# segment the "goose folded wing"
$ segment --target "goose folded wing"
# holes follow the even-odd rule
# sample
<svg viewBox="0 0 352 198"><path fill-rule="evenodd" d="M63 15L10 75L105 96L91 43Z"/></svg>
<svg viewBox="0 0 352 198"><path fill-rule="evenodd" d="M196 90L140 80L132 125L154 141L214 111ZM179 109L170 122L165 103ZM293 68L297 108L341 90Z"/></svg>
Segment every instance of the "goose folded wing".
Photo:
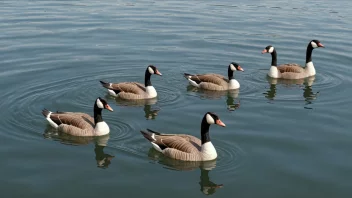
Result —
<svg viewBox="0 0 352 198"><path fill-rule="evenodd" d="M59 125L63 124L70 125L77 127L81 129L94 129L94 122L93 118L88 115L89 114L79 113L66 112L63 112L59 113L52 113L50 117L55 123Z"/></svg>
<svg viewBox="0 0 352 198"><path fill-rule="evenodd" d="M93 136L93 133L94 129L92 128L85 128L83 129L79 127L72 125L65 124L61 124L58 129L58 130L67 134L69 134L73 136L81 136L79 137L88 136Z"/></svg>
<svg viewBox="0 0 352 198"><path fill-rule="evenodd" d="M121 82L123 83L113 84L112 86L114 90L118 90L118 91L131 93L136 94L140 94L145 93L146 89L145 89L144 85L141 84L136 82Z"/></svg>
<svg viewBox="0 0 352 198"><path fill-rule="evenodd" d="M285 65L281 65L277 67L281 73L291 72L294 73L301 73L305 70L299 65L297 64L283 64Z"/></svg>
<svg viewBox="0 0 352 198"><path fill-rule="evenodd" d="M227 78L226 80L222 75L216 74L204 74L202 75L196 75L191 77L191 80L195 81L198 85L200 82L204 82L211 83L219 85L223 85L224 81L227 82Z"/></svg>
<svg viewBox="0 0 352 198"><path fill-rule="evenodd" d="M189 136L185 135L155 135L155 137L156 141L154 141L161 149L170 148L178 150L183 152L190 153L198 152L200 151L200 147L198 144L198 142L193 141Z"/></svg>

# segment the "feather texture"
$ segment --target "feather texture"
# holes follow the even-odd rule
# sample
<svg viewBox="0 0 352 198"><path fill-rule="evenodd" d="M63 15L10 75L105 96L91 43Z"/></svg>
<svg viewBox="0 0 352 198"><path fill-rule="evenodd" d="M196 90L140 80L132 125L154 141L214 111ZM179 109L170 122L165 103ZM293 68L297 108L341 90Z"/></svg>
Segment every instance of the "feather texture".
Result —
<svg viewBox="0 0 352 198"><path fill-rule="evenodd" d="M140 83L136 82L128 82L112 83L101 81L100 81L103 86L104 87L108 89L110 95L117 96L122 99L131 100L148 99L157 97L157 93L155 89L152 85L150 79L152 74L161 75L159 76L163 75L158 71L156 67L152 65L149 65L146 70L145 73L145 83L144 85Z"/></svg>
<svg viewBox="0 0 352 198"><path fill-rule="evenodd" d="M111 90L115 92L116 96L118 93L119 98L128 100L145 99L149 98L147 92L146 93L146 88L143 84L136 82L131 82L111 83L106 83L102 81L101 80L102 85L106 88Z"/></svg>
<svg viewBox="0 0 352 198"><path fill-rule="evenodd" d="M94 118L89 115L85 113L77 112L52 112L44 108L42 111L43 116L47 119L50 125L55 128L60 132L61 132L75 136L100 136L108 134L110 131L109 126L103 121L101 113L104 108L110 111L114 111L105 100L99 97L95 102L94 107Z"/></svg>
<svg viewBox="0 0 352 198"><path fill-rule="evenodd" d="M277 66L277 54L276 49L272 46L270 45L265 48L262 52L263 53L270 53L272 57L271 67L268 74L269 76L274 78L293 79L299 79L308 77L316 75L316 71L312 61L312 53L314 48L321 47L325 47L317 40L313 40L308 43L306 53L306 63L305 67L295 63L282 64L282 65Z"/></svg>
<svg viewBox="0 0 352 198"><path fill-rule="evenodd" d="M228 90L229 88L229 80L225 77L222 75L211 73L207 74L201 74L195 75L185 74L185 77L194 82L197 83L199 88L210 90Z"/></svg>
<svg viewBox="0 0 352 198"><path fill-rule="evenodd" d="M54 113L51 113L50 118L53 121L58 125L58 131L66 133L75 136L94 136L94 119L90 116L89 115L84 113L66 112L58 112Z"/></svg>
<svg viewBox="0 0 352 198"><path fill-rule="evenodd" d="M201 150L201 140L193 136L184 134L163 134L152 132L145 131L141 131L144 137L150 141L156 144L163 150L163 154L171 158L186 161L202 161Z"/></svg>

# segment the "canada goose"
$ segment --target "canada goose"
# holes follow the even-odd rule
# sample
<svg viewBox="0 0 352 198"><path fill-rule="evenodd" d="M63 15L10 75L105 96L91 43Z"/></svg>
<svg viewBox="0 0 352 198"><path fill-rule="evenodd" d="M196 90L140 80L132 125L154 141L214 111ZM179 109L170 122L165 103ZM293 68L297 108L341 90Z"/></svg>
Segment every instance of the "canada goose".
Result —
<svg viewBox="0 0 352 198"><path fill-rule="evenodd" d="M189 81L191 85L204 89L211 90L226 90L237 89L241 88L239 83L236 79L235 80L233 75L234 71L244 71L241 67L241 66L234 62L232 62L228 67L228 79L221 75L211 73L207 74L191 75L193 74L184 73L184 77Z"/></svg>
<svg viewBox="0 0 352 198"><path fill-rule="evenodd" d="M146 70L145 73L145 85L140 84L142 83L134 82L109 83L102 81L100 81L103 86L104 87L108 89L110 95L117 97L115 96L117 96L123 99L144 99L153 98L157 97L157 93L155 89L152 85L150 79L151 75L154 74L162 76L162 75L155 66L151 65L149 65Z"/></svg>
<svg viewBox="0 0 352 198"><path fill-rule="evenodd" d="M100 136L108 134L110 131L109 127L105 121L103 121L102 114L102 109L106 109L110 111L114 111L105 100L99 97L96 100L94 104L94 119L87 114L78 112L52 112L46 109L43 110L42 113L46 118L51 126L55 128L60 132L66 133L75 136Z"/></svg>
<svg viewBox="0 0 352 198"><path fill-rule="evenodd" d="M225 125L219 118L215 113L207 112L204 116L201 123L201 140L191 135L181 134L163 134L147 129L149 131L140 131L146 139L149 140L154 148L166 156L175 159L185 161L206 161L213 160L217 158L217 153L215 148L210 140L209 132L209 128L211 124L216 124L225 127Z"/></svg>
<svg viewBox="0 0 352 198"><path fill-rule="evenodd" d="M312 61L312 52L314 48L323 47L324 49L324 45L317 40L313 40L308 43L308 44L306 52L306 64L304 68L300 65L295 63L284 64L277 66L277 56L276 51L274 47L270 45L265 48L262 52L262 54L266 53L270 53L272 56L272 61L270 69L268 75L273 78L295 79L305 78L310 76L314 76L316 73L316 71Z"/></svg>

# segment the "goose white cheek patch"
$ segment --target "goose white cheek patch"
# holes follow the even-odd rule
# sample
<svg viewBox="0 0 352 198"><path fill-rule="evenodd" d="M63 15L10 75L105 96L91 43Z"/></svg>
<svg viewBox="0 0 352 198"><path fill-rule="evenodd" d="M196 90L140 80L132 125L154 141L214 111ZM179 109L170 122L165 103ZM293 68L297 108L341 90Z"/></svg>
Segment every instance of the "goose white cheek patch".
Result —
<svg viewBox="0 0 352 198"><path fill-rule="evenodd" d="M232 71L236 71L236 69L234 65L232 64L230 64L230 67Z"/></svg>
<svg viewBox="0 0 352 198"><path fill-rule="evenodd" d="M274 51L274 47L270 47L269 51L267 52L272 53Z"/></svg>
<svg viewBox="0 0 352 198"><path fill-rule="evenodd" d="M96 103L99 108L103 109L104 107L102 103L98 98L96 102Z"/></svg>
<svg viewBox="0 0 352 198"><path fill-rule="evenodd" d="M207 114L206 117L207 123L210 124L214 124L215 122L211 115Z"/></svg>
<svg viewBox="0 0 352 198"><path fill-rule="evenodd" d="M154 70L150 67L148 67L148 69L149 73L154 74Z"/></svg>
<svg viewBox="0 0 352 198"><path fill-rule="evenodd" d="M311 44L313 48L317 48L319 46L314 42L312 40Z"/></svg>

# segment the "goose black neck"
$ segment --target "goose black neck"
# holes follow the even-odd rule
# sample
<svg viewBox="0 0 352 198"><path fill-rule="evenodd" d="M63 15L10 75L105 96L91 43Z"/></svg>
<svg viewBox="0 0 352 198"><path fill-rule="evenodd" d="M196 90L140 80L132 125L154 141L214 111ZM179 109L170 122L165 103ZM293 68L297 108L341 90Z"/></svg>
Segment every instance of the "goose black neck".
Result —
<svg viewBox="0 0 352 198"><path fill-rule="evenodd" d="M103 122L102 113L102 109L98 108L96 104L94 107L94 119L95 125L99 122Z"/></svg>
<svg viewBox="0 0 352 198"><path fill-rule="evenodd" d="M313 48L310 43L309 43L307 47L306 54L306 63L313 61L312 60L312 54Z"/></svg>
<svg viewBox="0 0 352 198"><path fill-rule="evenodd" d="M231 71L231 66L229 66L228 69L228 79L230 80L234 78L234 77L233 73L234 75L234 71L232 69Z"/></svg>
<svg viewBox="0 0 352 198"><path fill-rule="evenodd" d="M277 66L277 54L275 48L271 54L272 58L272 62L271 65L273 66Z"/></svg>
<svg viewBox="0 0 352 198"><path fill-rule="evenodd" d="M148 67L145 72L145 87L150 86L152 86L151 81L150 82L151 75L148 70Z"/></svg>
<svg viewBox="0 0 352 198"><path fill-rule="evenodd" d="M209 130L210 124L208 124L206 120L206 116L204 116L204 117L201 124L201 144L203 144L209 142L210 142Z"/></svg>

